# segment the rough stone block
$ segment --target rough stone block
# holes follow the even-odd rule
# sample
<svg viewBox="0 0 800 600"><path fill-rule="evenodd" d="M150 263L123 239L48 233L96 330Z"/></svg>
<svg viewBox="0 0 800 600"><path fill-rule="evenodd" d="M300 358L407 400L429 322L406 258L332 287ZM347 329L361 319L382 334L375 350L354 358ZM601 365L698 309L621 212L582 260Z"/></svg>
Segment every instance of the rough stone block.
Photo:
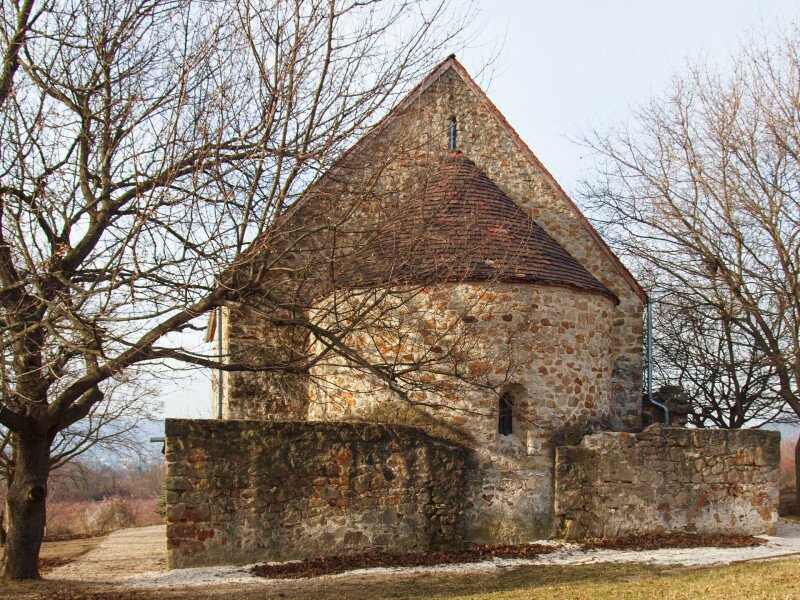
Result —
<svg viewBox="0 0 800 600"><path fill-rule="evenodd" d="M458 445L438 440L412 427L359 423L260 422L169 420L167 444L183 451L167 464L168 563L172 568L226 563L243 564L266 560L285 560L323 554L335 554L366 549L413 550L459 542L463 536L463 497L466 451Z"/></svg>
<svg viewBox="0 0 800 600"><path fill-rule="evenodd" d="M596 434L581 443L582 448L560 447L556 449L555 468L555 512L561 523L560 531L567 539L657 531L684 531L768 534L776 529L779 485L779 433L760 430L688 430L655 424L621 444L617 435Z"/></svg>

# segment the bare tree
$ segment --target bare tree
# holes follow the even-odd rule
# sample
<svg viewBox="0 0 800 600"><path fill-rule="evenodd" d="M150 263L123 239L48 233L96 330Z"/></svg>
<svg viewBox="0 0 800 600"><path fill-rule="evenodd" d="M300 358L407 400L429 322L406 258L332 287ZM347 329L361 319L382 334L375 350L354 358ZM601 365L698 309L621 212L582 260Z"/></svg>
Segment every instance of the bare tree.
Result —
<svg viewBox="0 0 800 600"><path fill-rule="evenodd" d="M730 322L701 307L676 305L667 298L658 300L654 328L658 333L654 341L655 382L665 385L678 385L686 392L691 402L692 412L689 416L689 422L698 427L738 428L796 421L797 417L778 395L775 369L748 337Z"/></svg>
<svg viewBox="0 0 800 600"><path fill-rule="evenodd" d="M605 160L604 177L587 188L587 197L596 214L605 220L616 245L655 274L658 294L674 298L677 304L710 315L738 340L742 339L772 376L767 395L800 416L800 189L800 29L795 28L748 43L733 59L730 73L720 73L704 65L691 67L684 77L676 78L668 93L637 111L634 127L606 135L594 135L588 142Z"/></svg>
<svg viewBox="0 0 800 600"><path fill-rule="evenodd" d="M392 2L173 0L48 0L3 3L0 15L3 63L0 78L0 289L2 396L0 423L11 432L5 578L37 578L37 559L43 533L48 474L53 465L52 445L82 419L100 414L116 377L135 379L145 369L172 359L216 368L215 361L181 345L180 333L198 327L198 317L218 306L238 302L270 275L270 261L247 249L253 239L278 239L270 246L285 254L297 240L275 225L300 192L438 56L444 44L451 48L464 23L439 1L412 0Z"/></svg>
<svg viewBox="0 0 800 600"><path fill-rule="evenodd" d="M155 388L143 386L143 382L127 381L119 377L109 381L103 402L95 404L85 418L57 432L50 449L50 473L87 454L129 459L139 458L148 453L148 447L143 445L142 425L156 418L160 406ZM0 425L0 467L8 485L13 471L13 458L10 445L13 433Z"/></svg>

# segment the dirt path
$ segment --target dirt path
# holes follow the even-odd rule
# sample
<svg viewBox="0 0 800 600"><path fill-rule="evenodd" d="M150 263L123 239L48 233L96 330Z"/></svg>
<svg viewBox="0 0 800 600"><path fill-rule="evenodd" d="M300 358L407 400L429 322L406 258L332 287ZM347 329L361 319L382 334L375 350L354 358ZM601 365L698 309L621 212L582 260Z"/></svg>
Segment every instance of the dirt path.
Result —
<svg viewBox="0 0 800 600"><path fill-rule="evenodd" d="M46 541L42 544L39 557L39 565L40 573L46 574L51 572L61 566L73 561L95 548L104 538L103 536L82 538L68 540ZM0 562L4 557L4 549L0 548Z"/></svg>
<svg viewBox="0 0 800 600"><path fill-rule="evenodd" d="M46 575L46 579L101 582L112 582L141 573L166 570L166 538L165 525L126 529L112 533L93 549L68 564L57 568Z"/></svg>

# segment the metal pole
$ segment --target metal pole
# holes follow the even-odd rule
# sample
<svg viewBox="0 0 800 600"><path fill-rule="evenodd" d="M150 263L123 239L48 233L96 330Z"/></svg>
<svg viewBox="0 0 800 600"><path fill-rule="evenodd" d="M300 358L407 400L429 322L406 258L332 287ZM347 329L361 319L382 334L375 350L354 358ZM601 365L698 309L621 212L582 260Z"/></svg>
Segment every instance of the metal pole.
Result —
<svg viewBox="0 0 800 600"><path fill-rule="evenodd" d="M217 321L218 361L219 367L218 371L217 418L222 420L223 402L223 371L222 367L223 361L223 343L222 338L223 334L222 317L223 314L222 307L217 307Z"/></svg>
<svg viewBox="0 0 800 600"><path fill-rule="evenodd" d="M653 331L652 300L648 297L646 309L647 321L646 343L647 363L647 397L649 402L653 405L660 408L664 411L665 418L664 422L666 426L670 424L670 418L669 407L664 403L654 400L652 396L653 362Z"/></svg>

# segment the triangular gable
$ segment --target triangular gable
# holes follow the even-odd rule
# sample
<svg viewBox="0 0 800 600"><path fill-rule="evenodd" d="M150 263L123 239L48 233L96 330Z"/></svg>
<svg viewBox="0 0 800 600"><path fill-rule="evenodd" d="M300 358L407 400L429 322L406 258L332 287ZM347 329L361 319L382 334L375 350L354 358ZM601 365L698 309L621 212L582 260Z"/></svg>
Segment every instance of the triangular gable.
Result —
<svg viewBox="0 0 800 600"><path fill-rule="evenodd" d="M476 82L471 77L454 55L450 56L433 69L430 73L361 138L342 154L321 178L312 184L300 200L290 207L279 221L285 221L314 196L308 192L322 182L328 173L333 171L360 148L378 135L396 118L400 116L427 90L441 77L451 70L458 75L461 80L499 124L516 146L522 155L541 175L546 183L565 204L599 249L611 262L630 287L643 303L647 302L648 295L634 277L556 180L545 167Z"/></svg>
<svg viewBox="0 0 800 600"><path fill-rule="evenodd" d="M645 291L619 258L607 244L585 216L552 175L545 167L493 103L453 55L441 64L453 69L492 115L496 118L502 127L514 142L520 151L533 166L540 172L547 182L556 193L567 205L595 243L614 265L643 303L647 303L647 295Z"/></svg>
<svg viewBox="0 0 800 600"><path fill-rule="evenodd" d="M496 120L508 135L525 158L541 175L558 197L563 201L603 254L605 254L623 278L643 303L647 303L647 294L639 283L584 215L578 207L514 129L486 94L469 74L462 64L452 54L432 71L373 127L341 156L329 171L334 170L338 164L342 164L347 157L355 153L358 149L383 131L393 120L401 115L429 88L441 77L450 70L457 74L467 87ZM294 207L303 204L302 198ZM286 216L295 211L289 209Z"/></svg>
<svg viewBox="0 0 800 600"><path fill-rule="evenodd" d="M389 117L378 124L370 133L375 132L391 119L392 115L403 111L439 78L451 69L456 73L475 96L498 122L515 144L524 157L539 171L545 180L557 195L567 206L598 247L609 259L643 303L647 302L647 294L632 274L608 245L574 202L505 118L499 110L456 58L454 54L440 64L386 116Z"/></svg>

